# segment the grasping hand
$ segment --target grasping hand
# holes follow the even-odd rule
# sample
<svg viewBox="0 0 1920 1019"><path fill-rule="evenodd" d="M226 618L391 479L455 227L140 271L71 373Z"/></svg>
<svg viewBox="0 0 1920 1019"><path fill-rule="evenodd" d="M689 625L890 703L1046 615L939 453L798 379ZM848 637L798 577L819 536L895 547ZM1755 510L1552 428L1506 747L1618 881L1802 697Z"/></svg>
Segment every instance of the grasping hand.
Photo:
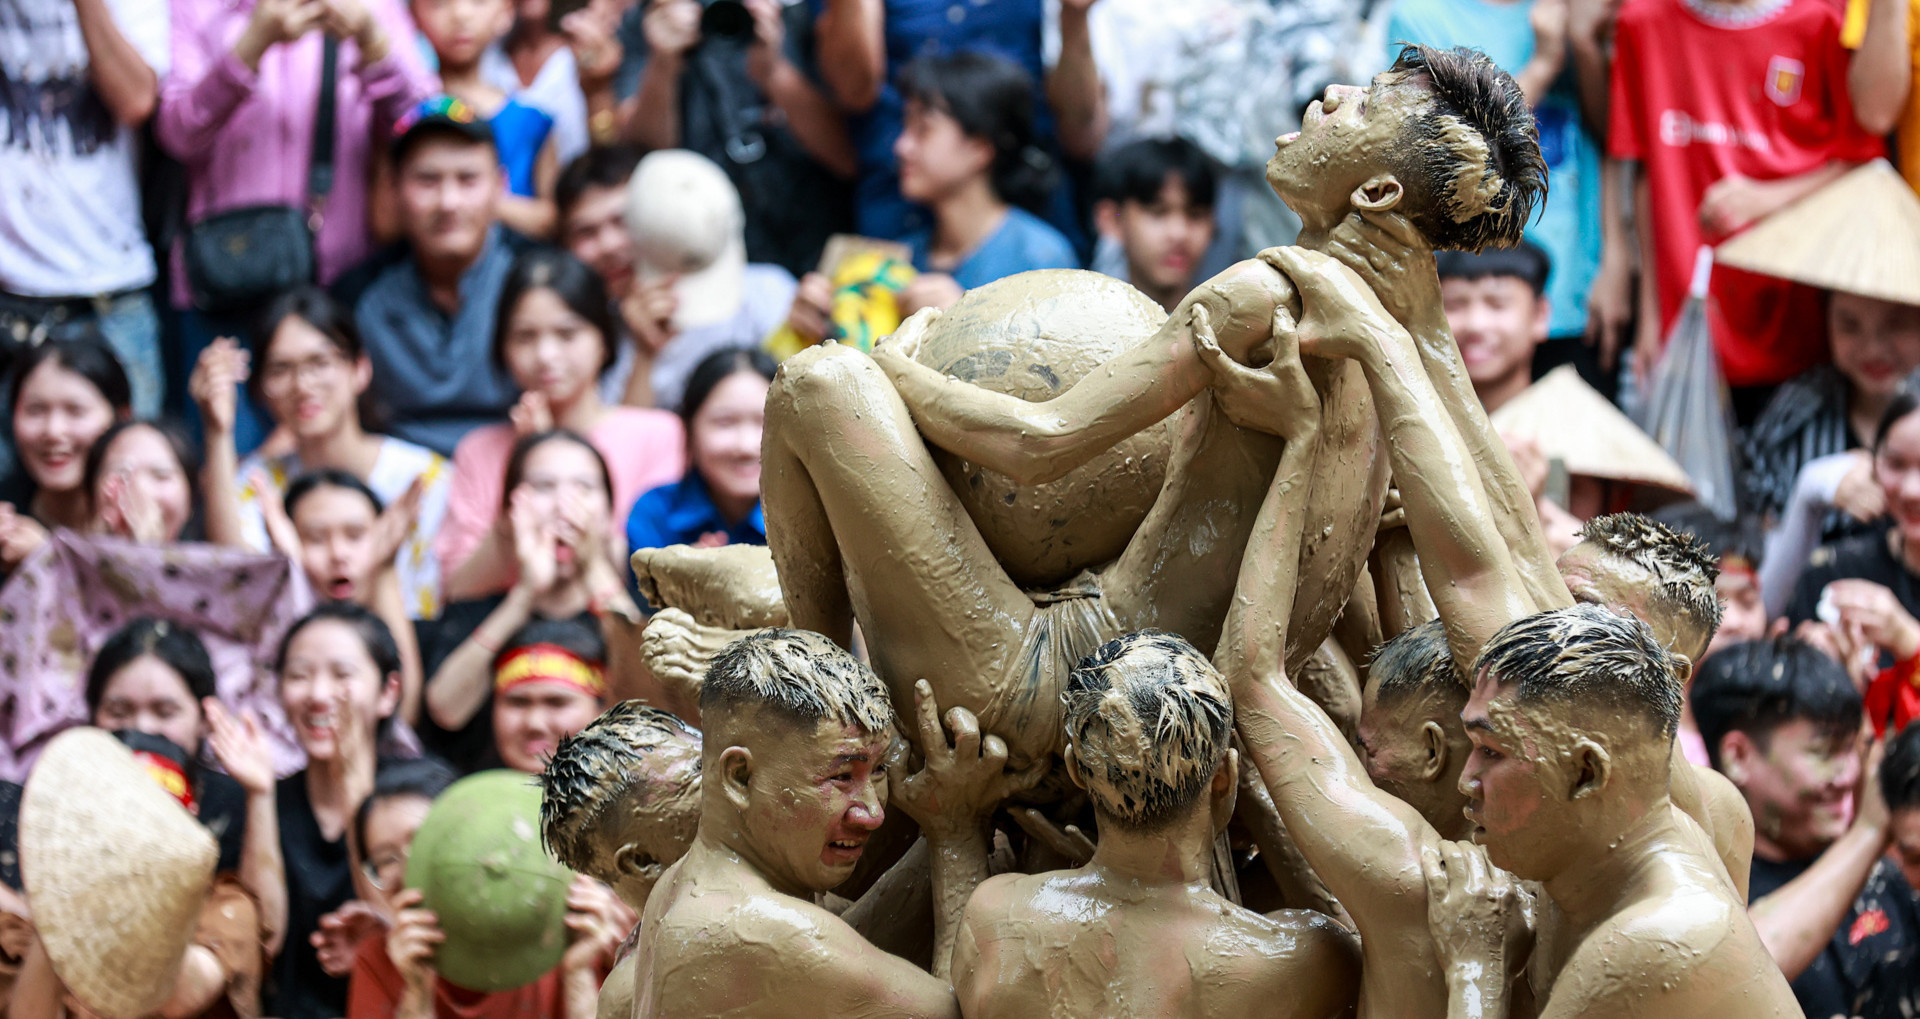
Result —
<svg viewBox="0 0 1920 1019"><path fill-rule="evenodd" d="M921 825L931 838L964 834L973 829L1011 794L1034 787L1044 776L1051 760L1038 761L1022 773L1007 770L1008 750L1000 736L981 733L976 716L958 705L947 712L945 729L930 685L924 678L915 685L915 706L925 763L918 772L890 784L891 801ZM948 728L953 732L953 743L948 744Z"/></svg>
<svg viewBox="0 0 1920 1019"><path fill-rule="evenodd" d="M786 33L783 17L783 6L773 0L744 0L745 6L752 18L754 40L747 51L747 72L750 79L764 91L779 66L785 62L784 45Z"/></svg>
<svg viewBox="0 0 1920 1019"><path fill-rule="evenodd" d="M271 751L259 720L250 709L235 718L216 697L208 697L201 702L209 728L208 743L216 759L232 778L250 795L263 795L273 790L276 778Z"/></svg>
<svg viewBox="0 0 1920 1019"><path fill-rule="evenodd" d="M1083 866L1092 859L1096 849L1094 841L1075 825L1060 826L1039 810L1029 807L1020 807L1009 811L1015 822L1031 837L1066 859L1074 866Z"/></svg>
<svg viewBox="0 0 1920 1019"><path fill-rule="evenodd" d="M875 344L871 355L884 364L888 359L896 357L904 361L912 362L917 360L917 355L927 332L943 313L941 308L928 307L917 311L902 321L895 331Z"/></svg>
<svg viewBox="0 0 1920 1019"><path fill-rule="evenodd" d="M569 944L559 967L564 972L590 970L603 961L610 963L617 948L638 921L637 916L605 884L584 875L576 875L568 890L565 923L569 931Z"/></svg>
<svg viewBox="0 0 1920 1019"><path fill-rule="evenodd" d="M18 513L12 503L0 502L0 574L8 574L19 567L32 553L40 548L48 540L48 532L39 522L24 514Z"/></svg>
<svg viewBox="0 0 1920 1019"><path fill-rule="evenodd" d="M1482 848L1468 843L1441 841L1438 846L1422 846L1421 855L1428 893L1429 924L1441 961L1465 977L1482 982L1483 986L1504 988L1532 950L1532 901L1512 875L1491 864Z"/></svg>
<svg viewBox="0 0 1920 1019"><path fill-rule="evenodd" d="M610 86L624 55L624 48L617 36L617 26L621 13L621 6L613 0L593 0L587 6L563 17L560 23L560 29L575 57L577 78L582 92L590 96Z"/></svg>
<svg viewBox="0 0 1920 1019"><path fill-rule="evenodd" d="M1302 301L1302 316L1295 331L1300 353L1328 357L1364 358L1389 339L1411 340L1404 328L1384 309L1378 296L1353 270L1330 256L1296 247L1285 247L1264 251L1262 255L1288 275Z"/></svg>
<svg viewBox="0 0 1920 1019"><path fill-rule="evenodd" d="M258 71L259 60L266 50L275 45L295 41L321 25L322 20L329 14L326 0L257 0L247 23L233 49L235 56L251 69Z"/></svg>
<svg viewBox="0 0 1920 1019"><path fill-rule="evenodd" d="M1853 462L1836 489L1833 505L1856 520L1864 522L1880 518L1886 511L1885 491L1874 477L1871 454L1863 450L1853 450L1848 455Z"/></svg>
<svg viewBox="0 0 1920 1019"><path fill-rule="evenodd" d="M1381 213L1354 211L1329 232L1324 251L1358 274L1392 317L1412 331L1451 334L1445 318L1434 255L1429 243L1402 213L1392 211ZM1260 257L1278 266L1276 249L1270 249Z"/></svg>
<svg viewBox="0 0 1920 1019"><path fill-rule="evenodd" d="M831 307L833 296L833 287L830 279L820 272L809 272L801 278L786 322L798 335L815 342L823 340L831 327Z"/></svg>
<svg viewBox="0 0 1920 1019"><path fill-rule="evenodd" d="M351 975L355 955L361 942L388 927L388 921L374 907L357 898L319 919L318 928L309 938L323 970L332 976L345 977Z"/></svg>
<svg viewBox="0 0 1920 1019"><path fill-rule="evenodd" d="M438 926L434 912L419 908L423 895L419 889L405 889L393 898L392 904L395 909L392 928L387 937L387 951L390 960L408 985L419 991L430 986L433 974L432 961L437 948L445 939L445 934Z"/></svg>
<svg viewBox="0 0 1920 1019"><path fill-rule="evenodd" d="M1886 586L1862 579L1841 579L1829 583L1823 593L1822 602L1831 605L1839 614L1839 623L1844 632L1890 651L1896 658L1904 660L1920 652L1920 625Z"/></svg>
<svg viewBox="0 0 1920 1019"><path fill-rule="evenodd" d="M679 307L674 287L678 277L672 275L650 280L636 280L630 293L621 302L620 308L623 321L633 335L641 351L650 358L658 355L677 333L672 323Z"/></svg>
<svg viewBox="0 0 1920 1019"><path fill-rule="evenodd" d="M1272 322L1274 358L1265 368L1248 368L1224 353L1211 326L1210 316L1205 305L1197 302L1191 306L1191 329L1198 354L1215 378L1211 389L1220 407L1236 425L1289 439L1299 439L1317 430L1321 409L1318 394L1300 361L1294 319L1284 306L1276 305Z"/></svg>

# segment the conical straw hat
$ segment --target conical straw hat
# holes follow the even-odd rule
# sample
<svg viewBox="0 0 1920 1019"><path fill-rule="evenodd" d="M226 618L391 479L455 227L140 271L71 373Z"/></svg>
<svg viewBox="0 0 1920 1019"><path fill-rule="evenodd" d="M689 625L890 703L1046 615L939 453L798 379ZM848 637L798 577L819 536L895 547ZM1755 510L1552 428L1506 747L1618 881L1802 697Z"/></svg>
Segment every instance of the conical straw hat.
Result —
<svg viewBox="0 0 1920 1019"><path fill-rule="evenodd" d="M1489 416L1494 430L1503 435L1533 440L1546 457L1562 459L1569 473L1657 486L1693 495L1693 485L1685 472L1662 447L1583 380L1573 366L1564 365L1552 371Z"/></svg>
<svg viewBox="0 0 1920 1019"><path fill-rule="evenodd" d="M100 728L73 728L55 738L43 752L25 784L19 828L22 871L33 921L56 973L80 1002L107 1019L135 1019L155 1012L170 995L211 884L218 853L216 841L136 760L127 748Z"/></svg>
<svg viewBox="0 0 1920 1019"><path fill-rule="evenodd" d="M1861 166L1717 247L1715 263L1812 285L1895 302L1920 305L1920 199L1883 158Z"/></svg>

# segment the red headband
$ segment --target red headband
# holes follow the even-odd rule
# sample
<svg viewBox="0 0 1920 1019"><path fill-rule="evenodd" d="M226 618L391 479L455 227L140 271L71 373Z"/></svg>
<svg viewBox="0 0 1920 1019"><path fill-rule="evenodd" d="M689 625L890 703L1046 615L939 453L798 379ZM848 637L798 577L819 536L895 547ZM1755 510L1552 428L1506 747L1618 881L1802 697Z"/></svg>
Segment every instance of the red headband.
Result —
<svg viewBox="0 0 1920 1019"><path fill-rule="evenodd" d="M500 659L495 666L495 691L499 692L528 683L558 683L577 687L598 700L606 695L607 687L602 665L584 660L568 649L550 643L538 643L515 648Z"/></svg>

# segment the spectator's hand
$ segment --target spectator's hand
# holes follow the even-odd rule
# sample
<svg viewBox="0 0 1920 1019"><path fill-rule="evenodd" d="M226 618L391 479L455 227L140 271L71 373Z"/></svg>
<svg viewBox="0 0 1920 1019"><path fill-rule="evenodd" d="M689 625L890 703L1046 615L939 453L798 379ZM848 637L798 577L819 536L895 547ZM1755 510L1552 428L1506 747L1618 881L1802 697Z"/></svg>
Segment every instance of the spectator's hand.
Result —
<svg viewBox="0 0 1920 1019"><path fill-rule="evenodd" d="M1563 65L1570 21L1569 0L1536 0L1529 14L1529 21L1534 35L1536 60L1546 57L1556 66Z"/></svg>
<svg viewBox="0 0 1920 1019"><path fill-rule="evenodd" d="M575 57L577 77L582 93L592 95L610 87L624 56L624 48L617 35L617 26L622 10L616 0L592 0L587 6L563 17L560 23L560 29Z"/></svg>
<svg viewBox="0 0 1920 1019"><path fill-rule="evenodd" d="M786 34L781 5L774 0L743 0L753 20L754 40L747 52L747 72L750 79L765 92L776 68L785 61L784 44Z"/></svg>
<svg viewBox="0 0 1920 1019"><path fill-rule="evenodd" d="M554 421L548 398L542 393L535 391L524 392L509 412L509 418L517 437L525 437L554 429Z"/></svg>
<svg viewBox="0 0 1920 1019"><path fill-rule="evenodd" d="M702 7L697 0L655 0L643 18L643 33L652 57L680 58L700 42L700 22Z"/></svg>
<svg viewBox="0 0 1920 1019"><path fill-rule="evenodd" d="M386 929L388 925L386 918L368 903L354 898L318 920L318 928L309 938L323 970L333 977L348 977L352 971L354 958L359 946L365 939Z"/></svg>
<svg viewBox="0 0 1920 1019"><path fill-rule="evenodd" d="M1568 13L1567 34L1569 39L1582 41L1598 47L1611 38L1621 0L1568 0Z"/></svg>
<svg viewBox="0 0 1920 1019"><path fill-rule="evenodd" d="M801 278L786 323L800 336L816 343L824 339L831 327L830 319L833 291L831 280L824 273L810 272Z"/></svg>
<svg viewBox="0 0 1920 1019"><path fill-rule="evenodd" d="M904 286L899 295L899 306L901 315L908 316L925 308L947 309L957 302L965 291L952 276L944 273L929 272L919 274Z"/></svg>
<svg viewBox="0 0 1920 1019"><path fill-rule="evenodd" d="M274 550L296 564L303 561L303 542L284 509L284 500L276 495L276 489L264 468L256 467L248 473L248 483L257 494L256 499L269 540Z"/></svg>
<svg viewBox="0 0 1920 1019"><path fill-rule="evenodd" d="M234 52L249 67L257 70L260 56L272 46L297 40L320 26L329 13L326 0L258 0L240 37L235 43Z"/></svg>
<svg viewBox="0 0 1920 1019"><path fill-rule="evenodd" d="M1198 354L1213 376L1212 391L1219 406L1236 425L1289 439L1297 439L1320 422L1319 397L1299 358L1295 324L1285 305L1276 305L1271 326L1274 349L1273 361L1261 368L1250 368L1237 362L1221 349L1205 306L1197 302L1191 306L1191 329Z"/></svg>
<svg viewBox="0 0 1920 1019"><path fill-rule="evenodd" d="M1038 761L1025 772L1007 771L1008 751L1000 736L981 733L977 718L968 710L957 706L947 711L945 727L929 683L923 679L915 684L915 706L925 763L919 771L890 783L890 801L916 820L932 841L968 834L1010 795L1033 787L1047 772L1050 760ZM953 743L949 745L947 729L952 729Z"/></svg>
<svg viewBox="0 0 1920 1019"><path fill-rule="evenodd" d="M1549 461L1536 441L1532 439L1502 434L1501 439L1508 449L1518 471L1534 500L1540 500L1544 494L1550 468Z"/></svg>
<svg viewBox="0 0 1920 1019"><path fill-rule="evenodd" d="M106 533L144 544L158 544L164 537L164 524L160 507L147 487L127 472L117 472L102 482L99 524Z"/></svg>
<svg viewBox="0 0 1920 1019"><path fill-rule="evenodd" d="M1658 315L1640 317L1636 323L1632 367L1637 387L1643 399L1651 398L1652 384L1662 354L1663 342Z"/></svg>
<svg viewBox="0 0 1920 1019"><path fill-rule="evenodd" d="M1730 236L1778 209L1782 203L1780 193L1768 184L1737 174L1731 174L1710 185L1702 199L1699 211L1700 224L1710 240L1716 240Z"/></svg>
<svg viewBox="0 0 1920 1019"><path fill-rule="evenodd" d="M235 426L239 386L245 383L250 374L250 356L232 337L217 338L201 352L189 381L189 391L200 412L205 430L209 437L231 437Z"/></svg>
<svg viewBox="0 0 1920 1019"><path fill-rule="evenodd" d="M569 944L559 965L563 973L594 969L603 962L610 965L619 946L638 921L637 917L605 884L584 875L576 875L568 890L565 923L569 931Z"/></svg>
<svg viewBox="0 0 1920 1019"><path fill-rule="evenodd" d="M636 280L631 291L620 305L622 318L638 345L639 351L650 361L674 338L673 318L677 312L677 297L674 290L678 277L674 275L651 280Z"/></svg>
<svg viewBox="0 0 1920 1019"><path fill-rule="evenodd" d="M1356 212L1343 219L1329 234L1324 252L1348 267L1364 281L1387 312L1410 331L1426 335L1451 333L1445 319L1434 257L1431 250L1408 219L1397 212L1366 214ZM1262 259L1286 272L1277 262L1276 248L1262 253Z"/></svg>
<svg viewBox="0 0 1920 1019"><path fill-rule="evenodd" d="M438 945L445 941L445 936L438 926L435 913L419 908L423 895L419 889L406 889L397 894L392 901L395 912L392 928L387 937L387 950L389 958L408 986L417 991L429 988L433 977L432 960Z"/></svg>
<svg viewBox="0 0 1920 1019"><path fill-rule="evenodd" d="M380 24L361 0L325 0L326 11L321 26L332 37L342 40L353 39L362 51L384 55L387 48L386 36Z"/></svg>
<svg viewBox="0 0 1920 1019"><path fill-rule="evenodd" d="M395 567L400 550L415 527L421 503L424 497L425 481L422 476L415 478L405 493L385 508L376 522L373 534L374 552L372 559L372 576L360 579L370 582L382 573Z"/></svg>
<svg viewBox="0 0 1920 1019"><path fill-rule="evenodd" d="M1864 691L1877 671L1877 648L1863 638L1851 639L1840 627L1817 620L1804 620L1793 629L1794 636L1841 664L1858 690Z"/></svg>
<svg viewBox="0 0 1920 1019"><path fill-rule="evenodd" d="M605 514L595 510L584 496L577 492L567 492L558 505L558 524L556 531L559 540L573 551L583 574L598 563L612 561L609 545L609 521Z"/></svg>
<svg viewBox="0 0 1920 1019"><path fill-rule="evenodd" d="M1597 347L1598 357L1603 368L1613 370L1635 314L1633 294L1633 268L1630 260L1618 252L1608 252L1602 259L1589 295L1589 312L1585 338L1588 345Z"/></svg>
<svg viewBox="0 0 1920 1019"><path fill-rule="evenodd" d="M1862 639L1890 652L1898 659L1904 660L1920 653L1920 622L1907 612L1894 594L1884 586L1863 579L1840 579L1827 584L1821 602L1830 604L1838 612L1840 629L1858 641Z"/></svg>
<svg viewBox="0 0 1920 1019"><path fill-rule="evenodd" d="M1834 498L1834 506L1855 520L1864 522L1876 519L1886 512L1885 492L1873 475L1872 455L1862 450L1855 450L1848 454L1853 462L1837 487Z"/></svg>
<svg viewBox="0 0 1920 1019"><path fill-rule="evenodd" d="M48 538L48 532L40 523L29 516L17 512L11 503L0 502L0 575L9 574L45 543Z"/></svg>
<svg viewBox="0 0 1920 1019"><path fill-rule="evenodd" d="M536 596L550 592L557 585L557 571L555 522L545 518L535 511L526 491L520 489L511 496L509 508L520 583Z"/></svg>
<svg viewBox="0 0 1920 1019"><path fill-rule="evenodd" d="M259 720L250 709L235 717L216 697L207 697L201 701L209 728L208 744L219 764L249 795L264 795L274 790L275 772L271 750Z"/></svg>

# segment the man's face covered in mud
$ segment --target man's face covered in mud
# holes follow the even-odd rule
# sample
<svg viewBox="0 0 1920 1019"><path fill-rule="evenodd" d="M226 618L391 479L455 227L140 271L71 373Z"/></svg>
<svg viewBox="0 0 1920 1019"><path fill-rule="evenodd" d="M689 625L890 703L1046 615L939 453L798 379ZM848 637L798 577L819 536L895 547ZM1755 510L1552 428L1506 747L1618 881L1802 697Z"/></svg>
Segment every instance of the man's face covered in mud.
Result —
<svg viewBox="0 0 1920 1019"><path fill-rule="evenodd" d="M771 712L755 712L766 724L756 725L749 756L743 759L736 746L722 755L728 796L739 810L742 840L757 867L773 884L792 895L831 889L851 876L870 836L882 824L888 789L885 762L891 734L873 733L829 719L809 724L778 717Z"/></svg>
<svg viewBox="0 0 1920 1019"><path fill-rule="evenodd" d="M1311 103L1303 115L1301 131L1276 139L1276 151L1266 166L1266 178L1279 196L1311 226L1331 227L1347 212L1354 192L1381 177L1392 181L1393 190L1401 186L1388 169L1395 147L1409 142L1411 125L1433 99L1416 77L1406 72L1388 71L1376 76L1369 86L1330 85L1321 98Z"/></svg>

